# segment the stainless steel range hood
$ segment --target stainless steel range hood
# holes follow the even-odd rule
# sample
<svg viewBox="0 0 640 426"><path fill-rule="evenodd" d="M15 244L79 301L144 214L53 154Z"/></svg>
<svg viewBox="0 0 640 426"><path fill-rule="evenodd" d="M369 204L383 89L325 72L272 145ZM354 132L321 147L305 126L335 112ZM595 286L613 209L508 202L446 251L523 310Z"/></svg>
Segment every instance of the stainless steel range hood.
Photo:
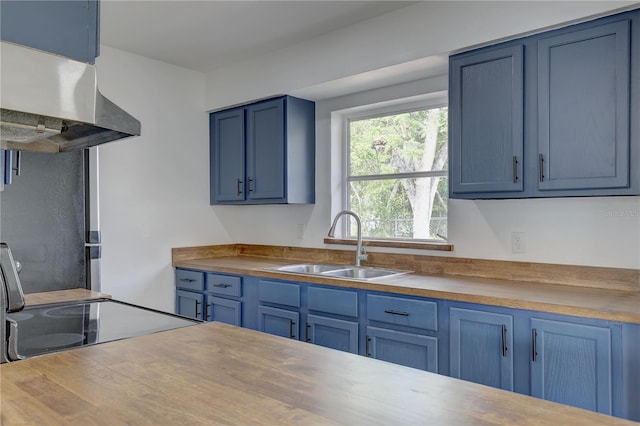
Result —
<svg viewBox="0 0 640 426"><path fill-rule="evenodd" d="M0 147L4 149L27 151L58 152L93 146L127 137L140 135L140 122L103 96L98 90L95 66L56 55L2 41L0 47Z"/></svg>

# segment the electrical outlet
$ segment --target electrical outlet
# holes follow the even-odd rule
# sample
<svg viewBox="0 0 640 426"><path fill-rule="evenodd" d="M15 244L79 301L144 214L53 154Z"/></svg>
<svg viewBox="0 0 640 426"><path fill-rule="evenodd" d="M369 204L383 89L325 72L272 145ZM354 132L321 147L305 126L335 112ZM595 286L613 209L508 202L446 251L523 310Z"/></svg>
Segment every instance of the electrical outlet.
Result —
<svg viewBox="0 0 640 426"><path fill-rule="evenodd" d="M511 243L512 253L517 254L521 254L526 253L526 247L525 232L511 232Z"/></svg>
<svg viewBox="0 0 640 426"><path fill-rule="evenodd" d="M296 231L297 239L299 240L303 240L304 236L304 224L297 224L296 227Z"/></svg>

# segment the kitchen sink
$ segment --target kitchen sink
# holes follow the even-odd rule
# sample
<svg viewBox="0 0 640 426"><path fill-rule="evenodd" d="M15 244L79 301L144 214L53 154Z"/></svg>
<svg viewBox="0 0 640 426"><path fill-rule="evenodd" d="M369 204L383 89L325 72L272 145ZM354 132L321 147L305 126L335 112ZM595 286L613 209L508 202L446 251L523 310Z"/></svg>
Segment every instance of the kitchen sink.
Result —
<svg viewBox="0 0 640 426"><path fill-rule="evenodd" d="M293 265L289 265L278 267L272 268L282 272L286 272L308 274L320 274L329 271L333 271L341 269L348 267L348 265L326 264L297 264Z"/></svg>
<svg viewBox="0 0 640 426"><path fill-rule="evenodd" d="M409 273L410 271L396 270L382 269L370 267L350 267L350 268L324 272L323 275L338 277L369 280L371 279L395 276Z"/></svg>
<svg viewBox="0 0 640 426"><path fill-rule="evenodd" d="M378 278L383 278L405 274L412 272L407 270L398 270L346 265L328 264L319 264L308 263L304 264L298 264L275 267L270 269L282 272L286 272L311 275L364 280L370 280Z"/></svg>

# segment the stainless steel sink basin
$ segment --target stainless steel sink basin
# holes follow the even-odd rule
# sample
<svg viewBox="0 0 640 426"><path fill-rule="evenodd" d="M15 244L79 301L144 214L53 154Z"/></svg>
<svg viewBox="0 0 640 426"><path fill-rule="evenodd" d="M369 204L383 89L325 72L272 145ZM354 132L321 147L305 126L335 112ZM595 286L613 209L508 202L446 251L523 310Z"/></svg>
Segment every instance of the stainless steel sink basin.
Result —
<svg viewBox="0 0 640 426"><path fill-rule="evenodd" d="M322 264L307 263L301 264L287 265L278 267L269 268L276 271L321 276L328 276L332 277L365 280L369 280L388 277L410 273L412 271L401 270L385 269L370 267L360 267L347 265L329 264Z"/></svg>
<svg viewBox="0 0 640 426"><path fill-rule="evenodd" d="M272 269L283 272L299 273L304 274L320 274L324 272L338 270L349 266L345 265L327 264L310 264L299 264L289 265L278 267Z"/></svg>
<svg viewBox="0 0 640 426"><path fill-rule="evenodd" d="M411 271L382 269L369 267L349 267L351 268L325 272L323 275L338 277L368 280L378 278L388 277L405 274L409 273Z"/></svg>

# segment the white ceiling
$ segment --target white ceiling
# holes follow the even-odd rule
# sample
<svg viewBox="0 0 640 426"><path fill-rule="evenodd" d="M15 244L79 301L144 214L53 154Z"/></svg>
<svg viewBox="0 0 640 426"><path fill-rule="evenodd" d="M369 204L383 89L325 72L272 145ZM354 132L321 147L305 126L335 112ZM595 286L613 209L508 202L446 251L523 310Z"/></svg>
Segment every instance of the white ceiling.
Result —
<svg viewBox="0 0 640 426"><path fill-rule="evenodd" d="M103 0L101 4L101 44L165 62L206 73L218 67L256 55L286 47L392 11L416 3L407 1L231 1L154 0L139 1Z"/></svg>

